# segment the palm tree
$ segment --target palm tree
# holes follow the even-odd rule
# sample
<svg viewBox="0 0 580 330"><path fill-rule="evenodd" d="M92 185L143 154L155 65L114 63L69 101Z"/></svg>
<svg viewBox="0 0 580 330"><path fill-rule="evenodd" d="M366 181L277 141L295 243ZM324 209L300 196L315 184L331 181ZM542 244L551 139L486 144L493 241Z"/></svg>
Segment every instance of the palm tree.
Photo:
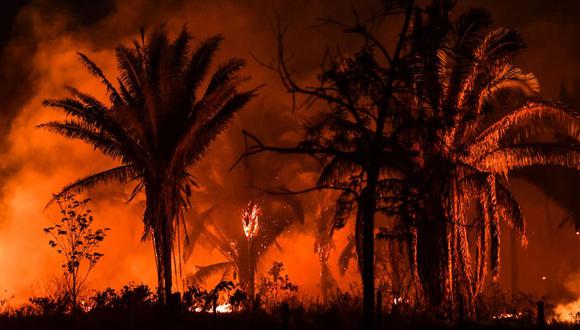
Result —
<svg viewBox="0 0 580 330"><path fill-rule="evenodd" d="M230 207L225 207L231 212L229 216L217 217L213 224L209 224L204 227L198 237L200 242L219 251L228 261L202 266L197 266L196 272L187 277L190 284L198 285L203 283L210 277L217 274L221 275L222 280L234 280L238 279L241 285L248 294L251 307L254 298L255 284L255 272L261 257L273 246L279 246L277 240L296 219L297 215L286 205L282 205L264 199L260 201L250 200L244 208L240 208L237 213Z"/></svg>
<svg viewBox="0 0 580 330"><path fill-rule="evenodd" d="M152 238L156 259L158 278L158 290L161 301L166 301L172 291L172 256L175 233L182 219L180 215L190 198L192 186L196 186L188 170L201 159L216 136L225 129L227 122L256 95L256 90L239 90L244 79L237 74L245 65L244 60L235 58L227 61L213 72L203 92L201 87L209 73L212 60L222 41L222 36L210 37L191 50L191 36L185 27L174 41L169 41L165 28L162 26L152 31L146 38L142 30L140 41L135 41L133 47L117 46L116 54L119 73L116 86L106 78L102 70L86 56L79 53L81 61L92 75L100 79L109 96L108 105L87 94L70 87L71 98L45 100L42 105L62 111L67 115L66 119L48 122L38 126L66 137L83 141L112 159L120 161L122 165L82 178L64 187L56 196L85 190L106 182L138 182L130 199L143 190L146 197L146 206L144 214L144 238Z"/></svg>
<svg viewBox="0 0 580 330"><path fill-rule="evenodd" d="M315 200L315 224L313 231L315 240L314 245L314 250L318 255L320 266L320 288L322 295L323 303L328 304L331 298L338 288L338 285L328 264L331 251L335 248L333 237L335 227L334 214L334 203L332 203L330 194L327 191Z"/></svg>
<svg viewBox="0 0 580 330"><path fill-rule="evenodd" d="M414 24L411 52L414 56L413 73L409 78L409 83L417 93L407 101L412 106L398 135L401 142L416 156L416 165L405 169L405 189L407 196L399 205L399 218L409 225L411 237L410 257L416 277L423 286L425 296L430 304L446 309L451 317L474 315L474 297L482 290L488 267L496 278L499 274L500 262L500 224L502 220L522 235L522 243L525 243L525 222L517 202L509 189L508 173L513 170L536 165L555 165L578 169L580 165L580 149L574 145L557 142L549 137L555 131L578 140L578 117L560 104L539 99L539 83L532 74L526 74L509 62L524 46L522 38L516 31L503 28L489 28L492 22L489 13L483 10L470 10L453 22L448 19L452 1L437 1L428 8L426 17L417 14ZM471 256L475 250L475 261Z"/></svg>
<svg viewBox="0 0 580 330"><path fill-rule="evenodd" d="M294 222L304 222L304 211L301 199L297 196L289 194L270 194L270 192L284 188L295 175L298 168L303 169L309 164L302 162L258 157L246 160L242 166L230 169L232 163L246 148L246 142L240 132L245 128L251 127L258 130L270 141L284 143L285 137L291 133L293 127L292 122L286 113L277 109L259 107L238 116L232 124L232 128L223 134L218 142L223 146L219 153L219 157L210 157L199 165L200 172L208 174L199 180L200 189L190 215L194 220L187 228L187 239L184 243L184 259L188 261L198 243L217 250L229 261L205 266L197 266L198 270L189 276L190 284L200 284L211 275L220 274L228 279L238 279L251 298L253 297L255 271L261 257L273 245L277 245L276 240ZM257 235L248 236L252 221L258 221ZM252 211L258 212L252 217ZM248 231L243 231L246 225Z"/></svg>

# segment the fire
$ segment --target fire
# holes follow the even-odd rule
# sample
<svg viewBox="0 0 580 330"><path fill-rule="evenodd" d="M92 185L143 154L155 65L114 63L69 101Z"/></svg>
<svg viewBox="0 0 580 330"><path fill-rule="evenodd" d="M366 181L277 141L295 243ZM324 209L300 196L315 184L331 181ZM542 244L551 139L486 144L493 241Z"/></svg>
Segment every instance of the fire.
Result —
<svg viewBox="0 0 580 330"><path fill-rule="evenodd" d="M501 313L496 315L491 318L495 319L519 319L523 317L523 313L522 312L518 312L516 313Z"/></svg>
<svg viewBox="0 0 580 330"><path fill-rule="evenodd" d="M227 303L225 303L216 306L216 313L231 313L233 310L231 304ZM200 307L198 307L193 309L194 312L214 312L210 309L204 309Z"/></svg>
<svg viewBox="0 0 580 330"><path fill-rule="evenodd" d="M242 216L242 223L245 235L249 240L253 238L258 233L259 227L259 218L262 214L262 211L258 203L250 201L246 207L243 211Z"/></svg>
<svg viewBox="0 0 580 330"><path fill-rule="evenodd" d="M554 312L557 320L561 322L568 323L580 323L580 299L566 304L560 304L555 307Z"/></svg>
<svg viewBox="0 0 580 330"><path fill-rule="evenodd" d="M216 312L219 313L228 313L232 312L232 307L231 305L226 303L227 304L221 304L216 307Z"/></svg>

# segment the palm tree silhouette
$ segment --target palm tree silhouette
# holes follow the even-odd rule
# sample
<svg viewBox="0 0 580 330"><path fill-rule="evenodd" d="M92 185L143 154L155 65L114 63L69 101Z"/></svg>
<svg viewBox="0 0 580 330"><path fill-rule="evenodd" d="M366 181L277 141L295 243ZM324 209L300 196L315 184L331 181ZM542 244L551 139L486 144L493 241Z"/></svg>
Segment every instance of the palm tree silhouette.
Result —
<svg viewBox="0 0 580 330"><path fill-rule="evenodd" d="M245 79L237 74L246 65L244 60L235 58L227 61L212 73L203 92L201 87L209 73L212 60L222 41L222 36L215 36L201 42L191 51L191 36L185 26L174 41L169 41L165 27L161 26L145 36L145 31L141 30L141 41L135 41L133 47L117 46L116 54L119 71L116 88L105 76L101 69L86 56L79 53L81 61L92 75L100 79L109 96L109 106L89 95L70 87L71 98L45 100L42 105L60 110L68 115L66 119L44 123L40 127L72 139L78 139L90 145L112 159L120 161L122 165L80 179L64 187L56 196L82 191L107 182L138 182L130 199L143 190L146 197L146 206L143 219L145 227L144 238L152 238L156 258L158 278L158 290L160 299L165 302L172 290L172 255L176 228L183 219L180 215L190 198L192 186L197 186L189 172L190 168L203 157L211 143L225 127L230 118L247 104L256 94L256 89L240 90L240 85Z"/></svg>
<svg viewBox="0 0 580 330"><path fill-rule="evenodd" d="M217 249L228 261L202 266L197 266L197 270L188 276L189 284L200 285L211 276L219 274L223 280L238 280L248 295L251 307L254 298L255 284L255 273L261 257L273 246L277 246L281 249L277 242L278 237L297 219L294 212L282 205L265 201L265 205L257 201L249 201L245 208L238 209L238 213L232 213L233 218L238 214L237 225L231 226L232 221L236 222L236 219L220 217L218 222L206 225L199 236L201 243ZM257 230L249 234L242 222L248 218L247 214L251 214L253 211L257 211Z"/></svg>
<svg viewBox="0 0 580 330"><path fill-rule="evenodd" d="M508 173L513 170L535 165L555 165L578 169L580 164L580 150L575 145L558 142L549 138L555 131L578 140L578 117L560 104L539 99L539 83L532 74L526 74L510 63L512 57L526 46L517 31L503 28L490 28L492 22L490 14L484 10L469 10L452 23L449 19L450 1L438 1L428 8L426 17L417 16L412 34L411 52L414 56L413 73L409 78L409 83L417 93L407 101L413 105L406 119L409 129L402 129L399 135L402 144L417 156L417 164L405 170L407 196L400 205L400 218L410 224L412 239L410 258L430 305L446 308L452 317L459 315L474 316L474 298L482 289L488 267L496 277L500 266L500 219L519 232L525 243L525 222L517 202L509 190ZM475 263L472 262L471 251L475 251Z"/></svg>
<svg viewBox="0 0 580 330"><path fill-rule="evenodd" d="M333 238L335 221L334 216L335 206L332 200L332 195L328 192L324 192L317 198L314 206L315 212L315 225L312 231L315 239L314 246L314 250L318 255L320 266L320 282L319 284L324 304L329 303L338 290L338 284L332 273L329 264L329 259L331 251L336 247Z"/></svg>
<svg viewBox="0 0 580 330"><path fill-rule="evenodd" d="M289 180L295 176L298 169L303 169L309 165L301 162L284 159L272 159L268 157L258 157L246 160L244 164L230 171L231 163L245 150L246 144L240 133L244 127L252 126L259 130L270 141L282 144L286 140L285 136L291 133L294 125L285 112L262 108L257 108L238 117L232 125L233 127L220 137L220 141L224 146L219 158L211 157L200 166L201 171L206 170L209 174L199 180L200 191L189 215L195 219L187 229L187 240L184 245L184 259L189 260L196 245L200 243L212 249L216 249L229 261L203 266L197 266L197 271L188 276L189 284L200 285L214 274L221 274L224 279L238 280L252 299L255 270L262 255L276 243L277 238L294 222L304 222L303 202L299 197L291 194L272 194L268 193L286 186ZM261 213L258 217L258 229L250 240L241 221L246 221L255 206Z"/></svg>

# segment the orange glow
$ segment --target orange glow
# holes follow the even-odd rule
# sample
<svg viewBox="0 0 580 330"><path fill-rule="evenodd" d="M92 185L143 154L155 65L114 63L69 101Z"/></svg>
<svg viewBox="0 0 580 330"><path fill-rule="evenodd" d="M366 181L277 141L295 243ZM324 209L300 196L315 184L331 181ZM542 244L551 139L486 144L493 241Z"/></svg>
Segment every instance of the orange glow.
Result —
<svg viewBox="0 0 580 330"><path fill-rule="evenodd" d="M52 193L81 176L118 165L84 145L36 129L34 125L54 119L54 112L47 111L40 106L42 99L68 96L63 86L71 85L106 102L107 96L97 79L90 76L76 60L76 51L85 53L101 66L110 78L115 78L116 66L113 47L118 44L129 44L138 34L139 26L152 27L168 21L168 29L173 37L185 21L198 40L217 33L224 33L225 41L220 56L238 56L248 59L247 73L257 84L267 82L258 102L231 122L238 132L243 128L259 135L263 123L241 128L240 117L250 117L260 108L287 108L292 101L278 83L278 77L250 59L250 53L267 62L275 55L270 18L272 7L232 1L168 3L156 8L142 0L117 1L115 11L93 26L71 31L69 18L57 15L48 20L39 8L28 7L19 14L20 21L30 21L36 51L25 56L35 81L30 88L31 96L18 110L18 114L12 123L1 154L4 174L0 204L0 264L5 271L0 272L0 290L16 304L26 302L29 297L49 294L60 271L58 259L49 248L42 230L56 216L51 208L44 209ZM87 285L90 290L101 290L109 286L118 289L129 282L146 283L154 290L156 283L155 265L151 241L142 242L144 201L141 195L129 204L125 203L132 190L130 186L102 186L90 192L96 225L111 228L111 232L102 245L103 258L92 273ZM319 257L312 249L314 241L307 227L313 227L316 215L306 212L306 224L295 224L276 241L284 250L274 248L267 251L258 266L257 278L275 261L282 261L290 277L299 287L299 294L314 299L319 295ZM333 31L303 39L300 24L295 24L289 32L289 49L295 52L300 81L311 81L319 69L323 41L334 40ZM575 241L576 250L561 247L546 251L544 242L535 236L528 254L540 257L523 259L521 269L532 270L521 282L522 289L534 288L546 267L546 261L553 251L571 256L569 265L558 265L566 272L576 265L577 236L567 234L568 239ZM356 261L352 261L345 276L338 276L338 256L354 229L349 227L335 231L335 249L328 248L329 263L341 289L348 290L359 283ZM340 11L341 4L322 1L308 11L290 10L292 3L275 0L273 7L307 26L328 14L330 9ZM545 197L515 178L516 193L530 222L545 224L543 204L534 202ZM250 201L241 213L244 235L249 241L259 233L262 210L258 203ZM227 154L232 145L219 136L206 157L230 167L239 155ZM223 261L224 257L215 250L197 246L194 255L183 267L184 271L200 265ZM191 173L197 177L211 176L228 183L228 171L217 169L201 172L195 167ZM350 4L344 6L342 16L349 20L352 10ZM232 202L236 197L245 201L253 196L225 196L225 202ZM580 302L565 308L562 313L580 310ZM238 208L232 220L239 232L240 213ZM218 305L218 312L231 312L231 305ZM550 280L540 284L558 283L555 273L550 272ZM529 50L544 54L544 47L533 46ZM20 45L14 44L8 54L18 53ZM558 90L560 81L553 77L552 89ZM563 211L552 210L552 218L558 219ZM180 279L175 279L176 290L182 290ZM499 279L509 284L510 277L502 275ZM393 304L403 303L401 297L393 299ZM195 189L192 194L192 203L197 203ZM282 173L276 180L290 176ZM90 309L88 301L82 308ZM319 198L315 193L307 198ZM210 205L199 205L203 209Z"/></svg>
<svg viewBox="0 0 580 330"><path fill-rule="evenodd" d="M580 320L580 299L566 304L557 305L554 311L557 320L561 322L568 323L578 323Z"/></svg>

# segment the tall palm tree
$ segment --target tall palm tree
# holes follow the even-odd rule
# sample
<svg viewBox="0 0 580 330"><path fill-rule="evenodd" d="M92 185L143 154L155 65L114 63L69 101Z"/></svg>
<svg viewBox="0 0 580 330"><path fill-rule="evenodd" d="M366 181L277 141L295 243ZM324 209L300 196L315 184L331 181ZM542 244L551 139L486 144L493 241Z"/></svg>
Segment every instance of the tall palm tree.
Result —
<svg viewBox="0 0 580 330"><path fill-rule="evenodd" d="M412 34L413 72L408 82L417 93L407 101L412 106L405 120L408 124L400 129L400 141L416 156L416 165L407 169L405 191L409 194L400 204L400 218L410 225L412 247L409 255L428 301L449 311L451 317L459 315L474 316L474 298L482 289L488 268L498 277L500 266L500 224L502 220L522 235L522 242L525 242L525 222L517 202L509 189L508 173L513 170L534 165L555 165L578 169L580 165L580 149L573 144L560 143L550 138L555 131L578 140L579 118L560 104L539 99L539 83L532 74L526 74L510 63L514 55L524 48L524 42L516 31L503 28L491 28L491 17L485 10L470 10L453 22L448 19L452 1L436 1L428 8L426 17L417 14ZM471 256L475 250L475 261Z"/></svg>
<svg viewBox="0 0 580 330"><path fill-rule="evenodd" d="M140 41L135 41L133 47L119 46L115 49L119 71L116 85L106 78L102 70L86 56L79 53L81 61L92 75L100 79L109 96L109 104L103 103L90 95L69 87L72 98L46 99L42 105L62 111L67 115L66 119L48 122L38 126L71 139L78 139L92 146L108 157L120 161L122 165L82 178L64 187L56 196L88 189L105 182L138 182L131 198L143 190L146 197L146 206L143 219L145 227L144 238L152 238L156 257L159 295L162 301L166 301L172 290L172 256L175 233L182 219L180 215L191 195L192 186L196 186L189 172L192 166L202 158L211 143L225 127L230 118L247 104L256 94L256 89L247 90L239 89L244 79L237 74L245 65L245 60L233 58L219 66L206 81L212 60L222 41L222 36L210 37L190 50L192 37L185 27L174 41L169 41L165 27L161 26L148 34L147 38L142 30ZM207 80L205 90L200 89Z"/></svg>

